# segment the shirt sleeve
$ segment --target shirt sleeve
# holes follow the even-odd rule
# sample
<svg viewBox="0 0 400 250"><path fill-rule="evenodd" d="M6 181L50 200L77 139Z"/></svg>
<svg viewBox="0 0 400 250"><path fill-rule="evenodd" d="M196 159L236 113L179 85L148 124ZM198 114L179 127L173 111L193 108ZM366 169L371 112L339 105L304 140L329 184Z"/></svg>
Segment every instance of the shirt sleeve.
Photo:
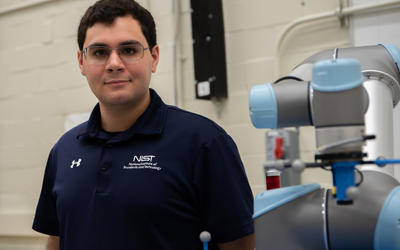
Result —
<svg viewBox="0 0 400 250"><path fill-rule="evenodd" d="M56 207L56 200L54 196L53 190L55 175L55 167L53 159L53 149L49 155L48 160L46 166L42 188L37 207L34 219L32 228L36 231L46 234L55 236L59 236L59 224L57 216Z"/></svg>
<svg viewBox="0 0 400 250"><path fill-rule="evenodd" d="M213 240L220 243L232 241L250 234L254 232L254 228L252 216L253 212L253 196L247 178L237 147L229 135L223 132L221 132L209 142L203 145L202 149L197 158L195 174L195 181L200 199L201 215L205 229L209 231Z"/></svg>

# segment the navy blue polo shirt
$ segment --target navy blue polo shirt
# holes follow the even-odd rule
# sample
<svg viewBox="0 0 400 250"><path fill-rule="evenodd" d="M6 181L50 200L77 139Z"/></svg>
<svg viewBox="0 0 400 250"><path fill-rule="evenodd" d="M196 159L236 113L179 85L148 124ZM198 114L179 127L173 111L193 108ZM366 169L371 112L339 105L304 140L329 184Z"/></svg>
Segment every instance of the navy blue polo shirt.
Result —
<svg viewBox="0 0 400 250"><path fill-rule="evenodd" d="M151 89L151 104L128 131L113 134L102 131L100 123L100 110L98 104L93 110L89 120L64 134L54 146L49 155L44 177L43 185L32 229L45 234L59 236L61 250L90 250L167 249L174 250L203 249L198 235L205 229L211 233L213 243L210 248L215 247L215 242L227 242L253 233L253 198L238 151L231 137L219 126L207 118L164 104L155 91Z"/></svg>

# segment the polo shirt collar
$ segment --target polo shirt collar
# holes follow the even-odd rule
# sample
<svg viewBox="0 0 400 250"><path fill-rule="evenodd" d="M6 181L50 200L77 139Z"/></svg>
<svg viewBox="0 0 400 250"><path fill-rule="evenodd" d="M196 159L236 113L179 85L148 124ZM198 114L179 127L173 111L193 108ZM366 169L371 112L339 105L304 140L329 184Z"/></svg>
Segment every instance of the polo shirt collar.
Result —
<svg viewBox="0 0 400 250"><path fill-rule="evenodd" d="M118 133L114 136L112 136L101 128L101 118L100 107L98 103L93 110L88 121L86 130L83 136L100 139L106 140L110 139L110 142L117 142L129 140L133 136L136 134L147 135L160 135L162 132L165 124L166 106L156 92L152 89L150 89L150 94L151 100L149 105L145 111L136 121L130 128L125 131Z"/></svg>

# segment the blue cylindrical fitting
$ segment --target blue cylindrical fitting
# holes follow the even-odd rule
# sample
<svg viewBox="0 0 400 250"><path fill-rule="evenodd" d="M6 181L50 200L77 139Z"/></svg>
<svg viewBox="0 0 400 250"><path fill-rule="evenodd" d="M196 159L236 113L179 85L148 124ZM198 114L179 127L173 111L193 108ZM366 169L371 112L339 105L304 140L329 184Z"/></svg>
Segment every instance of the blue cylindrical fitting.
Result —
<svg viewBox="0 0 400 250"><path fill-rule="evenodd" d="M272 129L277 128L278 118L277 102L276 98L275 93L271 84L262 84L264 85L259 85L252 87L249 97L249 111L251 120L253 125L257 128L270 128Z"/></svg>
<svg viewBox="0 0 400 250"><path fill-rule="evenodd" d="M399 71L400 73L400 50L397 46L390 44L380 44L385 47L385 48L391 55L393 59L396 64Z"/></svg>
<svg viewBox="0 0 400 250"><path fill-rule="evenodd" d="M361 66L359 61L355 59L345 58L335 59L319 61L313 65L312 76L312 80L311 84L313 89L317 90L321 92L336 92L348 90L357 87L361 85L363 81L363 76L361 70Z"/></svg>

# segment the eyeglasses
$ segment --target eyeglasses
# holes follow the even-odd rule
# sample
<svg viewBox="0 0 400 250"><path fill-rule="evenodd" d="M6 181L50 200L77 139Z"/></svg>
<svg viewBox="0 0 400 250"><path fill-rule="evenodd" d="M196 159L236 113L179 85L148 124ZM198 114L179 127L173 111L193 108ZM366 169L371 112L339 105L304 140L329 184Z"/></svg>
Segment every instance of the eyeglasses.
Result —
<svg viewBox="0 0 400 250"><path fill-rule="evenodd" d="M146 51L150 47L144 48L142 44L138 43L133 43L131 44L121 45L116 48L111 48L107 46L98 45L94 45L86 47L82 52L83 52L87 61L91 63L101 64L105 64L108 60L113 50L116 50L120 58L124 62L135 62L143 58L145 49Z"/></svg>

